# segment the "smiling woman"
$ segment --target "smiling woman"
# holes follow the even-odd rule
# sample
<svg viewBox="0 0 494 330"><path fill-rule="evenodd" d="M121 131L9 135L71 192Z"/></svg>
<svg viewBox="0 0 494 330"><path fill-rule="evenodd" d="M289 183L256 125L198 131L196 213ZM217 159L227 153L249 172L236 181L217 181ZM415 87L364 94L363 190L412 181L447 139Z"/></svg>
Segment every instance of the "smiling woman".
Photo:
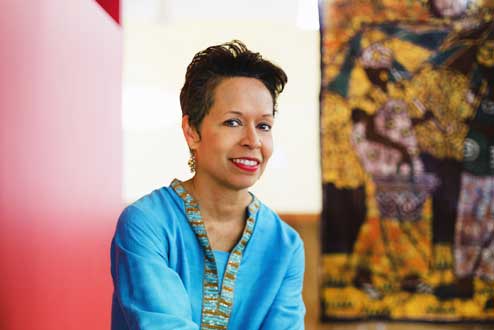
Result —
<svg viewBox="0 0 494 330"><path fill-rule="evenodd" d="M168 186L154 191L127 207L120 217L112 244L111 255L114 290L112 310L112 329L294 329L303 329L305 309L302 299L302 287L304 268L304 253L303 244L298 234L252 194L248 190L261 176L273 150L271 130L273 126L277 99L287 81L285 72L256 53L251 52L239 40L211 47L196 54L187 69L186 80L180 95L183 116L182 123L183 132L191 154L189 165L195 174L190 180L183 182L176 179Z"/></svg>
<svg viewBox="0 0 494 330"><path fill-rule="evenodd" d="M201 124L200 132L189 124L189 115L183 116L183 126L187 142L197 163L197 167L195 179L185 183L192 191L192 184L202 180L207 181L202 185L215 189L225 188L239 190L245 189L253 185L261 175L272 153L273 145L271 131L273 123L273 100L268 90L261 81L255 78L241 77L224 78L215 89L213 105ZM244 194L247 199L251 198Z"/></svg>

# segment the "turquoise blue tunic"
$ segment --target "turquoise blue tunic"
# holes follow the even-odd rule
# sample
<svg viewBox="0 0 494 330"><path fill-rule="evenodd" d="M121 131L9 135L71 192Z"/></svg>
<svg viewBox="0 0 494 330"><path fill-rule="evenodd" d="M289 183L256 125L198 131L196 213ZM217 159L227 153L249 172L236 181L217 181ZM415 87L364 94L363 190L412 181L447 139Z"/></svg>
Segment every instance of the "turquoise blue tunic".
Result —
<svg viewBox="0 0 494 330"><path fill-rule="evenodd" d="M111 247L111 270L114 286L112 309L112 330L136 329L145 330L214 329L265 330L303 329L305 309L302 297L302 288L304 268L304 251L302 241L297 233L285 223L271 210L254 197L247 210L248 217L244 234L231 253L211 250L200 215L199 207L177 179L170 186L156 190L127 207L120 216Z"/></svg>

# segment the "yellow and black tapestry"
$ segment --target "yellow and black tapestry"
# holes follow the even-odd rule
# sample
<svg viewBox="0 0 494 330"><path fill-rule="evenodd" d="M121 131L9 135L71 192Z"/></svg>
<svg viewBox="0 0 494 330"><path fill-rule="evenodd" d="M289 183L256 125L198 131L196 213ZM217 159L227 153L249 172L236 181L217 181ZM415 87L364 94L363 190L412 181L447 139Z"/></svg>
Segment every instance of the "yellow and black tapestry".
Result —
<svg viewBox="0 0 494 330"><path fill-rule="evenodd" d="M321 313L323 320L383 319L402 320L494 322L494 0L321 0L320 5L321 31L321 150L323 189L323 209L321 221L322 249Z"/></svg>

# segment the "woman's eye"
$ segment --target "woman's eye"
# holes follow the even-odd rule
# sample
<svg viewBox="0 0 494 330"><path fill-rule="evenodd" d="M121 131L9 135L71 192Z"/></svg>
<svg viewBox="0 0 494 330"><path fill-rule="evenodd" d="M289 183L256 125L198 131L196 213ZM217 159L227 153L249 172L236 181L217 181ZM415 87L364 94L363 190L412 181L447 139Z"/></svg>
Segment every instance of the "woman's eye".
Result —
<svg viewBox="0 0 494 330"><path fill-rule="evenodd" d="M272 127L270 124L264 123L262 123L258 125L258 128L264 131L270 131Z"/></svg>
<svg viewBox="0 0 494 330"><path fill-rule="evenodd" d="M224 125L231 127L236 127L241 126L241 121L237 119L229 119L224 122Z"/></svg>

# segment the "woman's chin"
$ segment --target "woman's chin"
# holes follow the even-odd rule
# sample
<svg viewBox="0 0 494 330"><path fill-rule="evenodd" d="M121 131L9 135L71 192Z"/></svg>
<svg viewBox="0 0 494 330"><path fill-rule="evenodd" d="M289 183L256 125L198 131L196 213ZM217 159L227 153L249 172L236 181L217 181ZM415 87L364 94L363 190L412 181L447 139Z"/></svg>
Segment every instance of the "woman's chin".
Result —
<svg viewBox="0 0 494 330"><path fill-rule="evenodd" d="M234 190L240 191L241 190L245 190L250 188L256 183L258 178L251 178L253 179L245 180L247 179L239 180L231 180L229 186Z"/></svg>
<svg viewBox="0 0 494 330"><path fill-rule="evenodd" d="M250 188L259 180L260 176L260 174L256 174L258 175L241 176L237 175L233 175L227 180L226 184L230 189L238 191L243 190L249 189Z"/></svg>

